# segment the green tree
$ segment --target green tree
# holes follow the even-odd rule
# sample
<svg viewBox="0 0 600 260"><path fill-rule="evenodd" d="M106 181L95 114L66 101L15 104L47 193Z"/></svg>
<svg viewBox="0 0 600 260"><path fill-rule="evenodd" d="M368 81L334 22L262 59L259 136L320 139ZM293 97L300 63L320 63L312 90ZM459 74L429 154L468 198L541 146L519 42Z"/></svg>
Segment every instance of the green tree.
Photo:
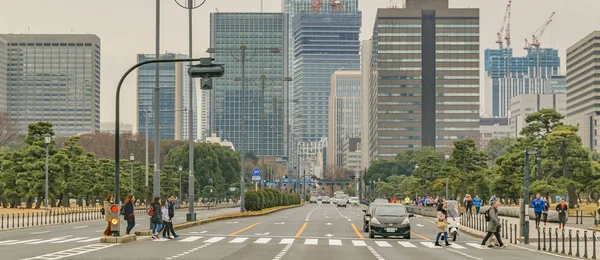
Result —
<svg viewBox="0 0 600 260"><path fill-rule="evenodd" d="M454 148L450 157L445 166L445 172L455 185L457 195L461 194L461 195L473 193L473 194L482 192L483 191L478 189L486 184L481 183L485 181L485 175L487 168L487 162L489 158L486 154L478 150L473 139L464 139L454 142Z"/></svg>
<svg viewBox="0 0 600 260"><path fill-rule="evenodd" d="M508 138L493 139L489 141L489 142L484 151L488 156L490 159L492 164L494 163L496 159L508 153L508 147L512 146L513 145L517 142L517 139L508 137Z"/></svg>
<svg viewBox="0 0 600 260"><path fill-rule="evenodd" d="M381 160L374 160L368 169L367 173L369 182L370 181L377 181L384 180L391 175L392 175L392 170L395 165L395 161Z"/></svg>

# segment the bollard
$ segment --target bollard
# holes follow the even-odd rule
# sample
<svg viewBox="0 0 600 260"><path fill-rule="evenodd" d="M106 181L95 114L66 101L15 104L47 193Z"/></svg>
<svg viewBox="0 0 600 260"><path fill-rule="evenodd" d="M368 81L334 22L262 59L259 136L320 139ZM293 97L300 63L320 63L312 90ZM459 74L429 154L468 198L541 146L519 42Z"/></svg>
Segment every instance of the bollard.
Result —
<svg viewBox="0 0 600 260"><path fill-rule="evenodd" d="M30 213L27 213L27 226L29 227Z"/></svg>
<svg viewBox="0 0 600 260"><path fill-rule="evenodd" d="M562 247L561 254L565 254L565 233L563 228L562 230Z"/></svg>
<svg viewBox="0 0 600 260"><path fill-rule="evenodd" d="M594 225L598 225L597 216L597 211L593 211L594 221Z"/></svg>
<svg viewBox="0 0 600 260"><path fill-rule="evenodd" d="M572 233L570 229L569 232L569 250L568 255L571 256L572 256Z"/></svg>
<svg viewBox="0 0 600 260"><path fill-rule="evenodd" d="M576 233L576 255L574 256L579 257L580 257L579 242L579 230L577 230Z"/></svg>
<svg viewBox="0 0 600 260"><path fill-rule="evenodd" d="M512 241L512 225L513 225L511 222L510 227L510 243L514 243Z"/></svg>
<svg viewBox="0 0 600 260"><path fill-rule="evenodd" d="M12 215L12 228L14 228L15 216L14 212Z"/></svg>
<svg viewBox="0 0 600 260"><path fill-rule="evenodd" d="M580 224L584 224L583 221L583 211L581 211L580 219L581 217L580 221Z"/></svg>
<svg viewBox="0 0 600 260"><path fill-rule="evenodd" d="M596 234L594 230L592 233L592 242L593 240L592 244L593 248L592 259L596 259Z"/></svg>
<svg viewBox="0 0 600 260"><path fill-rule="evenodd" d="M553 252L558 253L558 247L559 249L558 242L559 238L558 237L558 229L555 229L555 251Z"/></svg>
<svg viewBox="0 0 600 260"><path fill-rule="evenodd" d="M17 213L17 228L21 227L19 226L20 224L20 213Z"/></svg>
<svg viewBox="0 0 600 260"><path fill-rule="evenodd" d="M587 238L587 231L584 231L584 256L582 257L586 258L588 257L587 244L588 243Z"/></svg>
<svg viewBox="0 0 600 260"><path fill-rule="evenodd" d="M575 211L576 217L575 215L576 220L576 224L579 224L579 210L577 210Z"/></svg>
<svg viewBox="0 0 600 260"><path fill-rule="evenodd" d="M543 228L542 231L543 235L542 233L543 237L543 251L546 251L546 228ZM539 236L538 239L539 241Z"/></svg>
<svg viewBox="0 0 600 260"><path fill-rule="evenodd" d="M540 229L537 229L538 237L537 235L538 241L538 250L537 248L538 252L541 248L541 243L539 237L540 239Z"/></svg>
<svg viewBox="0 0 600 260"><path fill-rule="evenodd" d="M3 214L1 215L0 216L0 229L4 229L4 214Z"/></svg>
<svg viewBox="0 0 600 260"><path fill-rule="evenodd" d="M551 230L552 231L550 227L548 231L549 239L549 249L548 251L552 252L552 234Z"/></svg>

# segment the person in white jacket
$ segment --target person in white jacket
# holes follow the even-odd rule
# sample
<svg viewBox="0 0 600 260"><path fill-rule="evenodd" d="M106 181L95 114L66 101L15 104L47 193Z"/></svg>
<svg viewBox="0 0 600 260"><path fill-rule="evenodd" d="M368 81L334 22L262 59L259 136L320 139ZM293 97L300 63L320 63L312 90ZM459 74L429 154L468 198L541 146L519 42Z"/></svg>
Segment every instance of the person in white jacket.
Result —
<svg viewBox="0 0 600 260"><path fill-rule="evenodd" d="M172 228L172 223L170 217L169 219L168 208L167 203L164 203L161 209L163 222L163 234L162 238L165 239L172 239L174 238L170 236L170 231Z"/></svg>

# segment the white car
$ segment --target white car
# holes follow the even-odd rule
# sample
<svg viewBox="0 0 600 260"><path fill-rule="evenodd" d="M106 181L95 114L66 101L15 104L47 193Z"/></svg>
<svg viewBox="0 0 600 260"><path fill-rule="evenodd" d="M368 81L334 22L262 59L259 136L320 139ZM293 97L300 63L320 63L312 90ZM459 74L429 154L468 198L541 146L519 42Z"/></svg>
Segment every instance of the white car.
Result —
<svg viewBox="0 0 600 260"><path fill-rule="evenodd" d="M347 198L339 198L335 200L337 205L337 207L347 207L347 200L348 202Z"/></svg>
<svg viewBox="0 0 600 260"><path fill-rule="evenodd" d="M357 207L360 203L360 201L358 197L351 197L350 196L349 201L352 206L357 205Z"/></svg>

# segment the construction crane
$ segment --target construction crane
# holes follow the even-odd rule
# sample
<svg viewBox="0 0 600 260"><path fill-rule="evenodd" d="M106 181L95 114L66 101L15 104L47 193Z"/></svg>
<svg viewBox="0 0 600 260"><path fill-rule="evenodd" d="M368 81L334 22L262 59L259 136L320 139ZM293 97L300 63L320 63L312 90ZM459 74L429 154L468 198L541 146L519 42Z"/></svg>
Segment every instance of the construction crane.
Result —
<svg viewBox="0 0 600 260"><path fill-rule="evenodd" d="M311 7L314 13L318 13L321 9L323 5L322 0L312 0L312 4Z"/></svg>
<svg viewBox="0 0 600 260"><path fill-rule="evenodd" d="M539 48L540 44L539 40L543 35L545 31L549 25L553 20L555 13L556 12L553 12L545 23L534 33L532 37L532 41L531 46L533 46L537 48Z"/></svg>
<svg viewBox="0 0 600 260"><path fill-rule="evenodd" d="M499 45L499 49L503 49L503 38L507 40L507 45L510 45L510 22L511 12L512 0L507 5L503 21L502 26L498 32L497 35L497 39L496 43L500 44ZM505 33L506 31L506 36L504 35Z"/></svg>
<svg viewBox="0 0 600 260"><path fill-rule="evenodd" d="M394 9L400 8L398 6L398 1L391 0L389 1L390 3L389 8Z"/></svg>
<svg viewBox="0 0 600 260"><path fill-rule="evenodd" d="M343 4L341 0L330 0L330 6L332 11L342 11L343 9Z"/></svg>
<svg viewBox="0 0 600 260"><path fill-rule="evenodd" d="M553 20L555 13L556 12L552 12L552 13L545 23L534 32L532 36L532 40L531 44L526 38L525 41L525 47L524 49L528 50L534 46L536 50L536 73L535 77L537 82L536 85L541 85L541 76L540 53L540 44L541 46L540 40L549 25ZM538 87L537 91L541 93L541 87Z"/></svg>

